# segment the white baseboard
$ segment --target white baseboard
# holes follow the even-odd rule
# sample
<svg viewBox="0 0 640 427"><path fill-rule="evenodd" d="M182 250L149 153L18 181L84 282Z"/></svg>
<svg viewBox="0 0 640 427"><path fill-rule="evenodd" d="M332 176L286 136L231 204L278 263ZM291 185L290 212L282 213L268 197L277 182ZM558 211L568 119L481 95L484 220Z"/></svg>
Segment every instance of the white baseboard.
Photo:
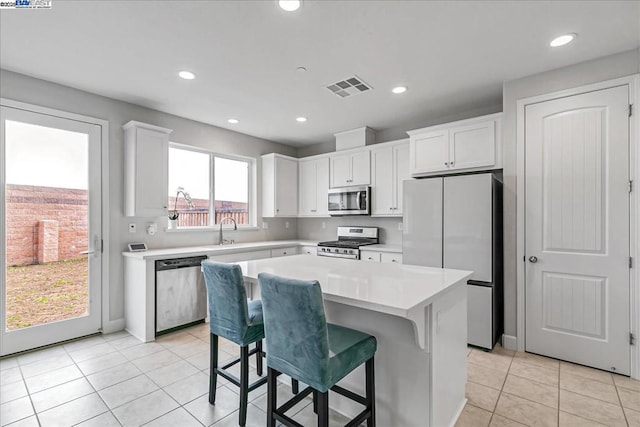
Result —
<svg viewBox="0 0 640 427"><path fill-rule="evenodd" d="M125 329L125 318L120 318L122 319L118 319L110 321L103 321L103 334L107 334L117 332Z"/></svg>
<svg viewBox="0 0 640 427"><path fill-rule="evenodd" d="M517 338L518 337L509 335L503 334L502 339L502 344L503 348L510 350L517 350Z"/></svg>
<svg viewBox="0 0 640 427"><path fill-rule="evenodd" d="M455 415L452 420L452 424L450 424L450 427L454 427L455 426L457 421L462 413L466 404L468 400L466 397L461 403L457 409Z"/></svg>

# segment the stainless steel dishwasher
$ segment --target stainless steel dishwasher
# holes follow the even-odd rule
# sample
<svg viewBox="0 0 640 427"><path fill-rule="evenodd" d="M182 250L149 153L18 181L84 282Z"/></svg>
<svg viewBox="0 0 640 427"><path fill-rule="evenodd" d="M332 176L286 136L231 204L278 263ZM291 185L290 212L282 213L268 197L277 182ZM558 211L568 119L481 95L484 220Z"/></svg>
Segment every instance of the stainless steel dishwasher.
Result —
<svg viewBox="0 0 640 427"><path fill-rule="evenodd" d="M156 336L203 321L207 315L207 294L203 274L201 270L201 262L207 259L206 255L186 258L163 260L159 260L155 262L156 278Z"/></svg>

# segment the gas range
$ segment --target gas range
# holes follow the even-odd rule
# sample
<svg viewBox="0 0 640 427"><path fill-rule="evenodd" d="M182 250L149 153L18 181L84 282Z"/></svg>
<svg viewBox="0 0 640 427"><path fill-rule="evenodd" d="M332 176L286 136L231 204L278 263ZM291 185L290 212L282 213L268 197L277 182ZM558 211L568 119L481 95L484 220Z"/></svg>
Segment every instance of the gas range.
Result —
<svg viewBox="0 0 640 427"><path fill-rule="evenodd" d="M335 257L353 259L360 259L360 247L379 243L378 236L378 227L338 227L338 240L318 243L317 254L319 256Z"/></svg>

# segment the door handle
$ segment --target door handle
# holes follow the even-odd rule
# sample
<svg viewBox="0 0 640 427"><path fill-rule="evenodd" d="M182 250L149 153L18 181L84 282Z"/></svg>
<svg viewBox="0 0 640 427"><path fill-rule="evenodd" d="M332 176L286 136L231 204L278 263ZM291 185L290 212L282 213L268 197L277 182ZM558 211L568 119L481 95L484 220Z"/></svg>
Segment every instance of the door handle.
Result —
<svg viewBox="0 0 640 427"><path fill-rule="evenodd" d="M90 250L86 251L83 251L79 253L82 254L87 255L96 253L96 251L94 250Z"/></svg>
<svg viewBox="0 0 640 427"><path fill-rule="evenodd" d="M533 263L537 263L538 262L538 258L535 256L530 256L529 258L529 262Z"/></svg>

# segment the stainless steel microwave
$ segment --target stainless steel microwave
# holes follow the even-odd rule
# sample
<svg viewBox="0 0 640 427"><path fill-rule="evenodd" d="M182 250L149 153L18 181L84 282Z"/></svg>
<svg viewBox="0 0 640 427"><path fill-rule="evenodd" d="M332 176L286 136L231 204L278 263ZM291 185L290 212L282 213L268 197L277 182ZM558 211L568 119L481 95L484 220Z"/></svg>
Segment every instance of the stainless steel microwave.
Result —
<svg viewBox="0 0 640 427"><path fill-rule="evenodd" d="M366 186L353 187L333 188L328 190L328 213L333 216L354 215L369 215L370 211L370 187Z"/></svg>

